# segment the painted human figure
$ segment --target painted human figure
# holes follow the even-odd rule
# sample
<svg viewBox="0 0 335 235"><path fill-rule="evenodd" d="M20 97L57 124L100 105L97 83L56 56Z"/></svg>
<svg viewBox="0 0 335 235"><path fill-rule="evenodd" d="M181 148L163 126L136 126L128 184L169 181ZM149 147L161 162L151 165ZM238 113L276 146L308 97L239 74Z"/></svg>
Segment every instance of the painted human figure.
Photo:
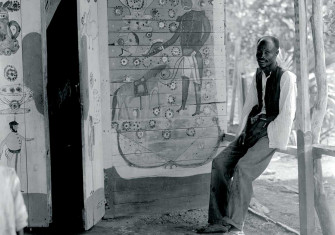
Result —
<svg viewBox="0 0 335 235"><path fill-rule="evenodd" d="M210 34L211 28L209 20L202 9L204 2L201 0L182 0L181 2L183 9L187 12L177 18L179 25L173 36L169 40L164 43L160 42L153 44L146 56L151 56L158 53L168 47L172 45L180 38L180 43L182 51L182 102L181 107L176 111L186 110L186 103L188 96L188 92L190 80L193 81L195 91L196 107L196 111L192 116L200 114L201 96L201 90L203 71L203 59L200 50L207 40Z"/></svg>
<svg viewBox="0 0 335 235"><path fill-rule="evenodd" d="M18 127L18 123L15 121L11 121L9 124L11 131L3 141L1 142L0 147L1 153L3 152L4 148L5 145L7 148L5 151L5 155L7 158L7 166L14 168L17 173L18 160L18 157L21 152L22 142L23 140L27 141L31 141L35 139L33 138L26 138L21 135L17 133ZM2 153L0 156L1 157Z"/></svg>

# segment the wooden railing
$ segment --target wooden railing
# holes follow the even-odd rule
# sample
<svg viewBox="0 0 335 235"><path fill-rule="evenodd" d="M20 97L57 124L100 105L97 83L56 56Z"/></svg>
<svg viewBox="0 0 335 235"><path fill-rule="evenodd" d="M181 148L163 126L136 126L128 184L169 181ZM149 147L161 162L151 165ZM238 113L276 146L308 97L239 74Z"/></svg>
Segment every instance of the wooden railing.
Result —
<svg viewBox="0 0 335 235"><path fill-rule="evenodd" d="M312 192L316 195L305 195L305 198L312 198L316 197L316 204L313 199L313 201L306 202L299 199L299 209L300 215L307 211L312 211L320 209L319 203L327 203L325 193L319 188L322 184L322 171L316 171L314 170L312 174L304 177L300 177L304 172L299 172L298 179L299 184L306 184L305 179L309 180L309 184L314 188ZM312 152L313 160L317 160L322 158L322 155L325 155L335 157L335 146L330 146L318 144L316 145L312 145ZM334 222L333 218L328 218L330 219L322 220L328 223L320 227L324 227L329 228L329 232L324 233L324 235L328 234L333 235L334 227ZM296 146L288 146L286 150L277 150L277 152L298 156ZM301 230L306 231L315 231L315 224L300 223ZM224 140L232 142L236 138L234 134L229 133L225 135ZM315 213L307 215L310 218L307 220L315 220ZM318 162L313 161L313 168L317 167L321 167ZM328 216L332 217L332 215L328 213L324 213L324 216ZM298 172L302 170L298 168ZM328 205L320 205L324 207ZM301 233L304 234L304 232Z"/></svg>

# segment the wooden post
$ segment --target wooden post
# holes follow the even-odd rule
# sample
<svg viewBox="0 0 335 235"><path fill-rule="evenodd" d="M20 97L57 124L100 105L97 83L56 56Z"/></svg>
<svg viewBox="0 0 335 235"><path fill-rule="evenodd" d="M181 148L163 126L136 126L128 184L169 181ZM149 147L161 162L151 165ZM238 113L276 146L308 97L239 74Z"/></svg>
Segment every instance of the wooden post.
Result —
<svg viewBox="0 0 335 235"><path fill-rule="evenodd" d="M239 71L239 61L241 45L241 39L242 38L238 37L235 42L234 51L235 60L234 65L233 87L232 101L231 103L230 114L229 125L233 125L234 123L235 104L236 102L236 94L238 87L238 76L240 72Z"/></svg>
<svg viewBox="0 0 335 235"><path fill-rule="evenodd" d="M315 66L315 73L317 84L318 92L316 104L313 108L312 123L312 130L313 144L319 144L321 129L326 111L327 106L328 92L324 45L323 30L322 0L312 0L312 11L311 24L313 39L314 50ZM323 235L331 235L335 234L335 224L333 214L330 210L325 193L323 185L323 181L321 157L314 160L315 199L315 208L317 212Z"/></svg>
<svg viewBox="0 0 335 235"><path fill-rule="evenodd" d="M297 124L298 152L297 150L298 164L299 190L299 203L300 225L300 231L301 235L312 235L315 229L314 208L314 190L313 167L312 144L312 138L310 118L309 100L308 87L309 89L308 70L307 37L307 25L306 0L294 0L295 16L295 27L296 25L295 33L296 37L295 54L297 81L297 89L298 93L297 98Z"/></svg>

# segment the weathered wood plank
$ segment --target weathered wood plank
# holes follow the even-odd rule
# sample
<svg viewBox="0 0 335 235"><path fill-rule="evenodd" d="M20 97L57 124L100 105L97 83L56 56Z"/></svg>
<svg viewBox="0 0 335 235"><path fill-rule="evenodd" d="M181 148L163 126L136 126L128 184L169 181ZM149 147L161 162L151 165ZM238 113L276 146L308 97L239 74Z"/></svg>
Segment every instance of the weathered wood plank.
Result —
<svg viewBox="0 0 335 235"><path fill-rule="evenodd" d="M46 28L48 27L56 11L59 4L60 4L61 0L45 0L45 5L44 9L45 7L46 17Z"/></svg>
<svg viewBox="0 0 335 235"><path fill-rule="evenodd" d="M105 170L106 197L109 209L107 209L105 218L129 215L136 213L155 213L171 211L178 209L186 209L199 208L199 206L207 206L209 198L209 190L210 174L204 174L187 177L156 177L142 178L127 180L120 177L114 168Z"/></svg>
<svg viewBox="0 0 335 235"><path fill-rule="evenodd" d="M314 144L313 147L313 154L315 159L316 159L323 157L320 155L326 155L335 157L335 147L333 146L324 145L320 144Z"/></svg>
<svg viewBox="0 0 335 235"><path fill-rule="evenodd" d="M312 235L315 229L314 208L314 186L313 167L312 144L312 140L309 107L308 72L307 23L306 0L294 0L295 16L295 22L296 28L295 32L296 38L295 53L297 72L296 70L297 76L297 118L298 158L298 166L299 188L299 205L300 227L300 231L302 235Z"/></svg>

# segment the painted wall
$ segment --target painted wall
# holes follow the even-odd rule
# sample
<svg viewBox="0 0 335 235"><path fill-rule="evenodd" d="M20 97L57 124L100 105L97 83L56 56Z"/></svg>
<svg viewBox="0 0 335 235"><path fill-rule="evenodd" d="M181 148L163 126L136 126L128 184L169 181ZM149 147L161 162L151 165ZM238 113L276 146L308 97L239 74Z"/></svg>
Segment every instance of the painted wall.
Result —
<svg viewBox="0 0 335 235"><path fill-rule="evenodd" d="M109 56L111 99L111 113L113 133L113 151L104 161L106 177L105 183L107 199L114 214L118 213L116 208L122 204L140 202L149 198L156 200L161 189L162 195L167 191L160 186L156 187L147 182L155 176L161 182L170 182L170 196L176 197L187 196L201 180L201 190L207 191L208 182L201 178L210 172L211 161L217 153L220 132L226 129L226 92L225 75L224 8L223 1L201 0L108 0ZM133 182L141 180L137 187L125 189ZM179 177L180 180L165 181L170 177ZM179 182L185 185L179 188L175 182ZM133 198L128 200L125 194ZM191 176L193 183L189 180ZM181 194L175 193L179 190Z"/></svg>
<svg viewBox="0 0 335 235"><path fill-rule="evenodd" d="M21 182L21 187L29 213L29 226L47 226L50 221L50 201L49 174L48 170L49 162L48 149L49 144L44 101L44 78L43 74L44 70L42 61L41 10L40 0L10 1L1 0L0 3L0 34L0 129L2 130L0 134L0 146L1 156L0 163L15 168Z"/></svg>
<svg viewBox="0 0 335 235"><path fill-rule="evenodd" d="M101 86L104 78L100 75L99 28L98 5L97 0L78 0L79 42L80 79L81 101L83 106L82 111L82 133L83 153L84 185L85 226L86 230L98 222L104 214L105 210L104 180L103 169L103 142L102 137L103 133L102 110L102 99L109 99L109 96L105 97L105 93L101 94Z"/></svg>

